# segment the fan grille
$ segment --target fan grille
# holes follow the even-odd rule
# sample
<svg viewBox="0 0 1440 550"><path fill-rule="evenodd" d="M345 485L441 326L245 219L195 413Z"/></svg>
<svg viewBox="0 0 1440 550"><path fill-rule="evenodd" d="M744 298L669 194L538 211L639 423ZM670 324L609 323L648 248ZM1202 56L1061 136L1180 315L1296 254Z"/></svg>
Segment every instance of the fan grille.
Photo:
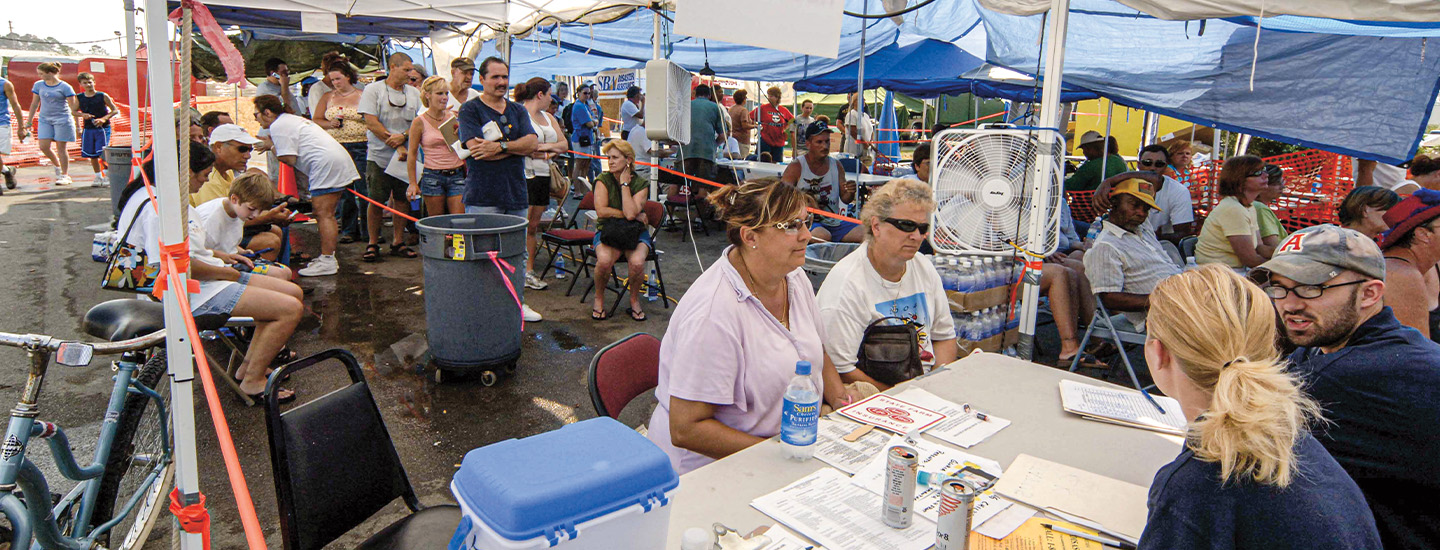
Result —
<svg viewBox="0 0 1440 550"><path fill-rule="evenodd" d="M1007 255L1015 253L1010 241L1037 254L1051 254L1058 247L1059 207L1062 197L1061 162L1065 149L1064 138L1051 130L982 129L978 130L947 130L935 136L932 151L932 176L936 204L930 243L937 252L956 254ZM1031 205L1036 201L1044 205L1041 238L1037 243L1030 243ZM1036 163L1049 160L1052 164L1051 178L1037 196L1033 191ZM1046 131L1053 137L1049 158L1041 152Z"/></svg>

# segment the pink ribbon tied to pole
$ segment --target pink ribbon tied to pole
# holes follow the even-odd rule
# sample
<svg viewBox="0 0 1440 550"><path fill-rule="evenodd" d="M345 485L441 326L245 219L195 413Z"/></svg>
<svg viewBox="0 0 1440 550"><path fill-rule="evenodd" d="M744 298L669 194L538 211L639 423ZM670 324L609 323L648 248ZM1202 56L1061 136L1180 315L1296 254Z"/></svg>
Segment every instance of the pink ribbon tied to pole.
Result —
<svg viewBox="0 0 1440 550"><path fill-rule="evenodd" d="M168 16L169 20L178 25L182 20L182 10L188 6L192 11L193 22L199 29L202 35L220 60L225 69L227 77L226 84L237 84L245 82L244 77L245 71L243 58L206 6L198 0L182 0L182 7L171 12Z"/></svg>
<svg viewBox="0 0 1440 550"><path fill-rule="evenodd" d="M523 307L522 302L514 285L507 275L506 271L513 273L517 270L506 261L498 257L498 252L494 251L488 251L487 254L490 260L496 265L497 269L500 273L501 278L515 302L518 309L520 309L521 327L522 333L525 325Z"/></svg>

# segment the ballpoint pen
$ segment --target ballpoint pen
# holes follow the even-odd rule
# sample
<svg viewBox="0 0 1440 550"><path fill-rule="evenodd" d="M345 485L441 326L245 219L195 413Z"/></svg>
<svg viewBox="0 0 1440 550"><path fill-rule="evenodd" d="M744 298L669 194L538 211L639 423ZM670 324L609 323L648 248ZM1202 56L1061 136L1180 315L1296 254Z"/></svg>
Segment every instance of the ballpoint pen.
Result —
<svg viewBox="0 0 1440 550"><path fill-rule="evenodd" d="M1119 548L1126 550L1132 550L1137 547L1126 542L1110 539L1049 524L1043 523L1040 525L1047 529L1096 542L1108 547Z"/></svg>

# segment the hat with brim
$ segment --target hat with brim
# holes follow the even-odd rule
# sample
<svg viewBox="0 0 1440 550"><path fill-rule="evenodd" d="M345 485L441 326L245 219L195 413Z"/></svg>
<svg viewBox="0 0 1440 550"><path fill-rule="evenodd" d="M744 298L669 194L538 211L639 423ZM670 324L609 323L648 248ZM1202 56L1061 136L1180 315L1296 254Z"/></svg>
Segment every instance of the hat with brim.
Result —
<svg viewBox="0 0 1440 550"><path fill-rule="evenodd" d="M475 70L476 68L474 62L470 58L464 57L455 58L451 63L451 69L468 70Z"/></svg>
<svg viewBox="0 0 1440 550"><path fill-rule="evenodd" d="M837 132L838 130L830 126L824 121L817 120L809 124L805 129L803 133L803 140L807 141L813 137L823 134Z"/></svg>
<svg viewBox="0 0 1440 550"><path fill-rule="evenodd" d="M1287 278L1304 285L1321 285L1347 271L1352 271L1369 278L1383 280L1385 276L1385 265L1382 253L1373 240L1356 231L1328 224L1304 228L1289 235L1277 246L1271 259L1252 270L1248 276L1258 284L1267 284L1272 274Z"/></svg>
<svg viewBox="0 0 1440 550"><path fill-rule="evenodd" d="M1158 211L1162 210L1154 200L1154 184L1146 180L1138 178L1131 178L1123 181L1112 187L1109 193L1112 197L1119 194L1126 194L1138 199L1150 207Z"/></svg>
<svg viewBox="0 0 1440 550"><path fill-rule="evenodd" d="M1383 217L1384 221L1391 228L1382 235L1380 246L1383 250L1392 246L1419 226L1423 225L1440 216L1440 192L1424 189L1420 189L1388 210Z"/></svg>
<svg viewBox="0 0 1440 550"><path fill-rule="evenodd" d="M260 143L260 140L253 137L241 126L234 124L222 124L213 129L211 133L209 143L212 145L231 141L249 145L254 145Z"/></svg>

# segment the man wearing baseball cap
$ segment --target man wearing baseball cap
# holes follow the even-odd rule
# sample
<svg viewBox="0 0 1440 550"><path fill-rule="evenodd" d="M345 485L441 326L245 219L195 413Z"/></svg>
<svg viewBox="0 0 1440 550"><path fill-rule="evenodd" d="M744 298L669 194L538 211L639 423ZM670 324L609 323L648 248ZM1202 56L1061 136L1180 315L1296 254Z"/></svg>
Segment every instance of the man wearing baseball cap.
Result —
<svg viewBox="0 0 1440 550"><path fill-rule="evenodd" d="M195 193L190 196L191 205L196 207L217 198L230 197L232 183L236 175L246 170L253 150L262 141L250 135L243 127L233 124L219 124L210 132L209 145L216 156L216 161L206 183ZM262 256L271 260L277 259L282 240L281 231L275 224L289 223L289 211L284 204L264 212L246 222L241 246L254 250L272 249Z"/></svg>
<svg viewBox="0 0 1440 550"><path fill-rule="evenodd" d="M1433 548L1440 539L1440 509L1433 495L1440 491L1440 404L1433 396L1440 384L1440 347L1417 331L1399 324L1390 307L1385 307L1386 265L1378 246L1359 232L1328 224L1303 229L1283 239L1271 259L1252 271L1250 277L1262 286L1274 304L1287 337L1300 348L1291 355L1292 369L1305 380L1307 393L1323 407L1325 421L1312 427L1318 439L1359 485L1371 506L1385 549Z"/></svg>
<svg viewBox="0 0 1440 550"><path fill-rule="evenodd" d="M844 205L854 201L857 189L856 182L847 180L846 175L838 160L829 156L831 136L836 130L823 121L814 121L802 133L806 149L804 154L794 159L781 175L782 182L796 186L814 198L818 209L837 214L841 212ZM860 243L863 239L863 231L853 231L859 224L832 217L816 216L810 227L812 238L824 241Z"/></svg>
<svg viewBox="0 0 1440 550"><path fill-rule="evenodd" d="M1086 191L1095 190L1104 179L1124 172L1128 169L1123 158L1118 153L1118 146L1113 136L1108 139L1098 132L1091 130L1081 135L1078 147L1087 159L1065 182L1065 191Z"/></svg>
<svg viewBox="0 0 1440 550"><path fill-rule="evenodd" d="M1108 310L1121 313L1110 318L1119 329L1143 332L1150 294L1159 282L1180 272L1180 268L1161 246L1152 228L1146 222L1151 210L1161 210L1155 201L1154 184L1139 178L1122 181L1110 189L1111 207L1099 233L1083 260L1092 291Z"/></svg>
<svg viewBox="0 0 1440 550"><path fill-rule="evenodd" d="M1440 191L1419 189L1386 212L1383 219L1391 229L1383 234L1381 244L1385 254L1387 272L1385 304L1391 307L1400 323L1418 330L1433 341L1440 337L1440 306L1434 284L1434 268L1440 261L1440 230L1433 227L1435 218L1440 217Z"/></svg>
<svg viewBox="0 0 1440 550"><path fill-rule="evenodd" d="M447 101L447 107L458 112L459 108L466 102L479 95L472 87L476 70L475 64L470 58L462 56L453 59L450 64L451 68L451 75L449 92L449 97Z"/></svg>

